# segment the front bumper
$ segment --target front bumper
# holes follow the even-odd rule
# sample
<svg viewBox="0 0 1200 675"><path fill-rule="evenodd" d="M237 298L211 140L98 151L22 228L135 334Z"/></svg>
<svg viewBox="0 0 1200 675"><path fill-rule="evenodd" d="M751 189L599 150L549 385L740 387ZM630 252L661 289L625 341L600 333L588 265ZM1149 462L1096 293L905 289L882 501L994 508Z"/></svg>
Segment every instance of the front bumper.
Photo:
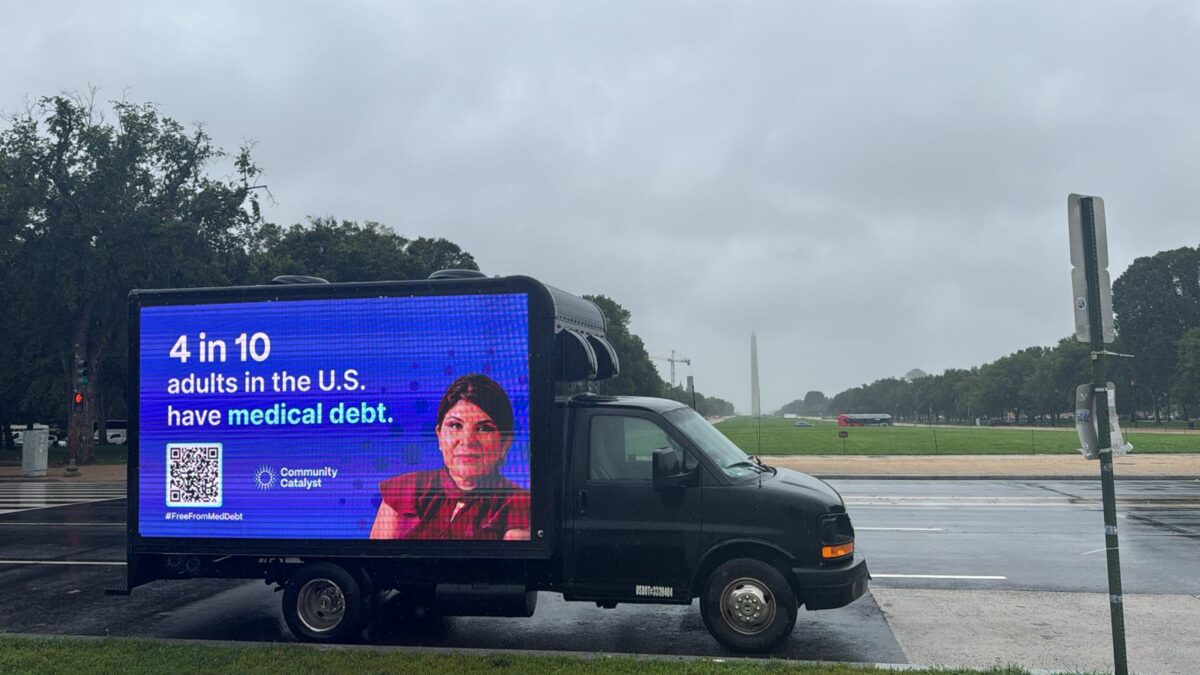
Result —
<svg viewBox="0 0 1200 675"><path fill-rule="evenodd" d="M799 600L809 610L830 609L845 606L860 597L866 592L870 577L865 558L856 552L851 561L839 566L825 568L793 567L792 571L800 594Z"/></svg>

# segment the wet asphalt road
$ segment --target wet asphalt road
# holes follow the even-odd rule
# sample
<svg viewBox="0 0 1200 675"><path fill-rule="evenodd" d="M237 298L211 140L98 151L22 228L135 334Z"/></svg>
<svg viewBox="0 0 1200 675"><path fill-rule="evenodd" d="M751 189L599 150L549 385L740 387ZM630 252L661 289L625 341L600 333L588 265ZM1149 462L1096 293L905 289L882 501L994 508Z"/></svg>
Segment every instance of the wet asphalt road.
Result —
<svg viewBox="0 0 1200 675"><path fill-rule="evenodd" d="M1000 590L1052 590L1102 592L1106 589L1103 525L1098 481L946 481L849 480L833 482L846 500L877 587ZM279 610L280 595L261 582L203 580L155 583L139 588L129 597L105 597L103 587L123 578L125 501L111 498L115 487L75 486L73 496L59 488L26 488L17 499L15 483L0 482L0 586L11 599L17 591L22 602L0 603L0 630L11 632L272 641L291 641ZM564 603L560 596L543 592L533 619L475 618L416 619L389 611L367 633L378 644L700 655L725 655L704 630L697 607L623 605L607 611L586 603ZM1123 577L1127 594L1200 594L1200 481L1121 481L1117 483ZM906 659L874 600L868 595L846 608L801 614L795 633L774 656L790 659L904 663ZM32 560L81 564L30 564ZM85 497L90 503L68 503Z"/></svg>

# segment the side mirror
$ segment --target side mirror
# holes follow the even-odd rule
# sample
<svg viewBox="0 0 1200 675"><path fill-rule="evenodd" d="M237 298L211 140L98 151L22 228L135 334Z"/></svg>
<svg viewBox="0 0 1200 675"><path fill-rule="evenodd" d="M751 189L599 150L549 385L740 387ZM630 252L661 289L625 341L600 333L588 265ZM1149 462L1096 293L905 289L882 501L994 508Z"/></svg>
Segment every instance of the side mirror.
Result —
<svg viewBox="0 0 1200 675"><path fill-rule="evenodd" d="M678 457L673 449L667 448L660 448L653 451L652 458L652 477L654 489L659 490L671 487L681 487L686 484L687 476L682 471Z"/></svg>

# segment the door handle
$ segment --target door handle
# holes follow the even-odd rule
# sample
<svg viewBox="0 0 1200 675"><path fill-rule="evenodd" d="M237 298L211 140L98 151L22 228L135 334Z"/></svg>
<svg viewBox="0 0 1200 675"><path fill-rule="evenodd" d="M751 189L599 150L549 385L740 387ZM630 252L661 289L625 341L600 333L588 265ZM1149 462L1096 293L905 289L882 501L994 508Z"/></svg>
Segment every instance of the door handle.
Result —
<svg viewBox="0 0 1200 675"><path fill-rule="evenodd" d="M587 490L579 490L577 500L578 513L581 515L586 515L587 507Z"/></svg>

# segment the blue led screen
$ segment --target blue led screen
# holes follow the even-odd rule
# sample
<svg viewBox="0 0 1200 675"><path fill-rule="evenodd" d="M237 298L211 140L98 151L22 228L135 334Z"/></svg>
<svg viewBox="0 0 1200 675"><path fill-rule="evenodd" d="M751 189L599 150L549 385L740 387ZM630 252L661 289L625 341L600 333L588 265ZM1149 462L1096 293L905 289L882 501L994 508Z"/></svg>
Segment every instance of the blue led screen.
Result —
<svg viewBox="0 0 1200 675"><path fill-rule="evenodd" d="M530 527L528 297L523 294L391 297L141 307L138 420L138 525L144 537L315 539L528 540Z"/></svg>

